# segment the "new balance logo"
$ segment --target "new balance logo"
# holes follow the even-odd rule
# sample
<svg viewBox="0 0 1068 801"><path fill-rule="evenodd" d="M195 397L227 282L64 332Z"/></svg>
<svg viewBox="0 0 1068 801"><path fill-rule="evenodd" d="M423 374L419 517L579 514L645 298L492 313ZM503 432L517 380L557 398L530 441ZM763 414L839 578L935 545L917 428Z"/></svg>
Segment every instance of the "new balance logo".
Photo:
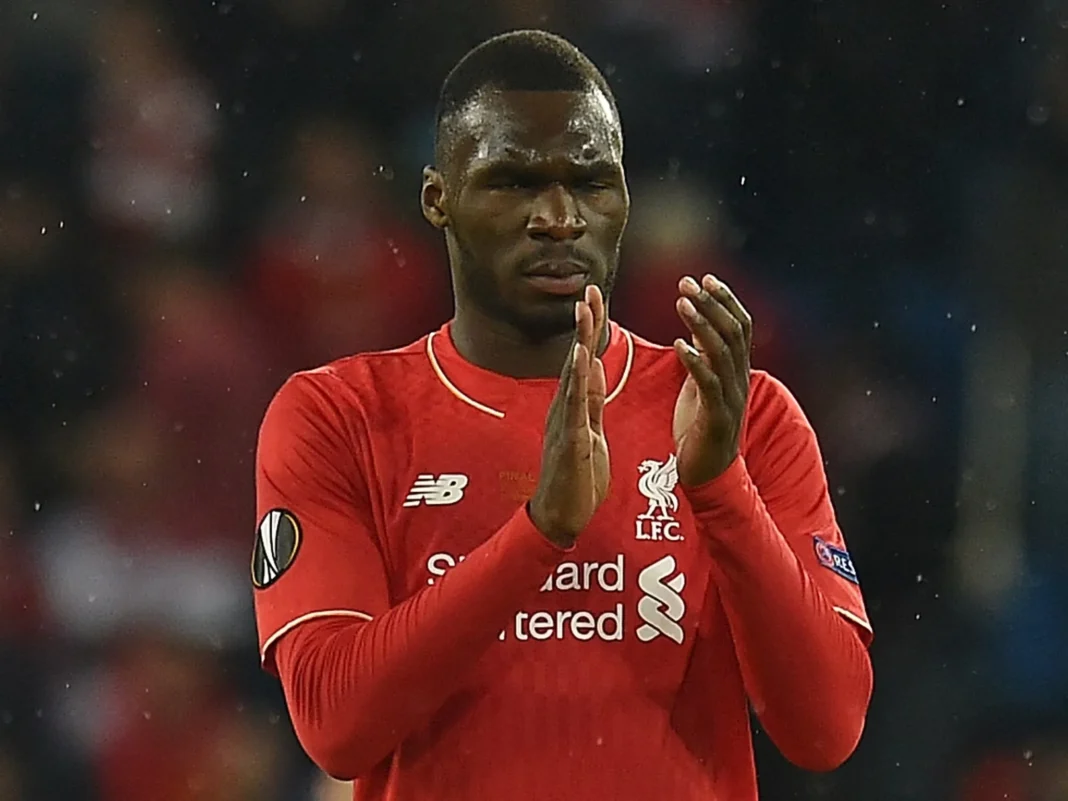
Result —
<svg viewBox="0 0 1068 801"><path fill-rule="evenodd" d="M669 581L664 580L677 570L674 556L668 555L639 572L638 586L645 594L639 601L637 610L644 623L636 630L637 637L644 642L649 642L662 634L680 645L684 641L684 631L678 622L682 619L686 608L685 603L680 594L685 586L685 575L681 572Z"/></svg>
<svg viewBox="0 0 1068 801"><path fill-rule="evenodd" d="M403 504L404 507L414 507L424 503L431 506L456 504L462 499L464 490L470 481L466 475L446 473L436 477L432 474L419 474Z"/></svg>

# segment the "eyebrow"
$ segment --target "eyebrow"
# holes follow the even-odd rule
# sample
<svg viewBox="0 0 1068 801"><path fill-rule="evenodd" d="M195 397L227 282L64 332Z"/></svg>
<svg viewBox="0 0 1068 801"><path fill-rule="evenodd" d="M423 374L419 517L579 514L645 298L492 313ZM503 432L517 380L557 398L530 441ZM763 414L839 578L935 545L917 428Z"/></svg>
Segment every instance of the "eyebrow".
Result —
<svg viewBox="0 0 1068 801"><path fill-rule="evenodd" d="M471 160L471 171L480 173L513 170L525 170L536 169L545 163L546 159L530 159L528 153L516 150L506 149L505 153L513 157L504 156L476 159ZM566 162L567 169L587 173L601 173L616 172L621 167L618 163L609 158L603 156L590 161L578 161L568 158Z"/></svg>

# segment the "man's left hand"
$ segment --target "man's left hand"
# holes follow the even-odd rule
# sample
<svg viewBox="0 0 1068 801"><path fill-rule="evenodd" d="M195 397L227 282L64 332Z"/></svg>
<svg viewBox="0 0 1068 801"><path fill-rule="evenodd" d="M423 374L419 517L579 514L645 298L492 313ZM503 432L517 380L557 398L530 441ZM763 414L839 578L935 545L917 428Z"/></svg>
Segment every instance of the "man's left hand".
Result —
<svg viewBox="0 0 1068 801"><path fill-rule="evenodd" d="M693 345L679 338L673 344L677 355L689 372L675 406L673 429L676 446L679 479L685 486L696 486L716 478L730 466L738 454L740 435L748 398L752 328L751 317L728 287L710 275L705 275L699 283L689 276L679 282L680 297L676 304L677 311L692 335Z"/></svg>

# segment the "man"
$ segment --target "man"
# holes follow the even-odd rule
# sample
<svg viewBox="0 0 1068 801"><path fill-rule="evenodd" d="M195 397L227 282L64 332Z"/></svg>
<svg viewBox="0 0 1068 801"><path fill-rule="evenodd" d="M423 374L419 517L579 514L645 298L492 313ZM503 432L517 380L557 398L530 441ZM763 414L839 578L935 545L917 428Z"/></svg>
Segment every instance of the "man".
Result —
<svg viewBox="0 0 1068 801"><path fill-rule="evenodd" d="M435 167L425 169L421 197L424 216L445 235L455 292L455 316L442 329L401 350L356 356L291 378L274 399L261 429L257 474L260 523L252 567L263 662L282 682L297 736L316 763L337 778L354 778L358 799L756 799L747 699L782 752L801 767L829 771L846 759L859 739L871 690L867 619L851 563L837 527L814 434L794 399L778 381L749 367L750 320L736 297L711 276L681 280L677 308L697 345L655 346L605 320L628 210L619 115L603 76L572 44L546 33L525 30L490 39L466 55L445 80L439 106Z"/></svg>

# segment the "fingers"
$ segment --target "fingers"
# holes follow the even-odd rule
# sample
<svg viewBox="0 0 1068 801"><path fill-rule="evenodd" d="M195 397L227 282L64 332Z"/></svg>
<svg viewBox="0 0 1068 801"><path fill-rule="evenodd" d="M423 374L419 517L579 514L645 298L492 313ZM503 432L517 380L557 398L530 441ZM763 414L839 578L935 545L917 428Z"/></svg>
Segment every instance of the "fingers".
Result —
<svg viewBox="0 0 1068 801"><path fill-rule="evenodd" d="M738 321L741 326L744 337L747 344L751 343L752 331L752 319L750 315L727 284L711 275L707 274L701 280L701 287L711 296L722 304L732 316Z"/></svg>
<svg viewBox="0 0 1068 801"><path fill-rule="evenodd" d="M680 299L679 313L695 337L699 349L705 350L713 359L728 358L738 373L748 375L752 328L751 317L728 287L710 275L704 275L701 285L691 277L683 278L679 285L680 294L691 303L688 307Z"/></svg>
<svg viewBox="0 0 1068 801"><path fill-rule="evenodd" d="M587 405L590 429L597 434L603 434L603 414L606 401L607 384L604 365L601 359L594 357L592 361L587 390Z"/></svg>
<svg viewBox="0 0 1068 801"><path fill-rule="evenodd" d="M711 368L718 373L728 371L733 373L735 369L735 360L730 346L723 336L711 322L706 315L699 311L694 301L687 297L679 298L676 304L678 313L693 336L693 348L702 354ZM722 314L726 314L725 310L720 309Z"/></svg>
<svg viewBox="0 0 1068 801"><path fill-rule="evenodd" d="M603 405L605 381L603 367L595 356L604 329L606 317L604 299L598 287L587 287L584 300L576 302L574 309L575 317L575 333L571 349L561 371L560 385L549 411L550 419L562 412L565 426L590 424L590 411L586 408L590 403Z"/></svg>
<svg viewBox="0 0 1068 801"><path fill-rule="evenodd" d="M710 404L717 405L723 402L723 386L719 376L711 367L706 358L695 348L684 340L680 338L674 341L674 350Z"/></svg>
<svg viewBox="0 0 1068 801"><path fill-rule="evenodd" d="M594 315L589 303L585 301L578 301L575 305L576 327L576 341L584 346L589 353L593 349L595 322Z"/></svg>
<svg viewBox="0 0 1068 801"><path fill-rule="evenodd" d="M606 325L606 310L603 295L598 285L592 284L586 287L585 301L592 313L593 323L591 354L595 355L599 353Z"/></svg>
<svg viewBox="0 0 1068 801"><path fill-rule="evenodd" d="M590 423L588 404L590 369L589 351L583 343L577 342L572 348L570 360L570 379L565 392L565 423L567 428L572 430L585 429Z"/></svg>

